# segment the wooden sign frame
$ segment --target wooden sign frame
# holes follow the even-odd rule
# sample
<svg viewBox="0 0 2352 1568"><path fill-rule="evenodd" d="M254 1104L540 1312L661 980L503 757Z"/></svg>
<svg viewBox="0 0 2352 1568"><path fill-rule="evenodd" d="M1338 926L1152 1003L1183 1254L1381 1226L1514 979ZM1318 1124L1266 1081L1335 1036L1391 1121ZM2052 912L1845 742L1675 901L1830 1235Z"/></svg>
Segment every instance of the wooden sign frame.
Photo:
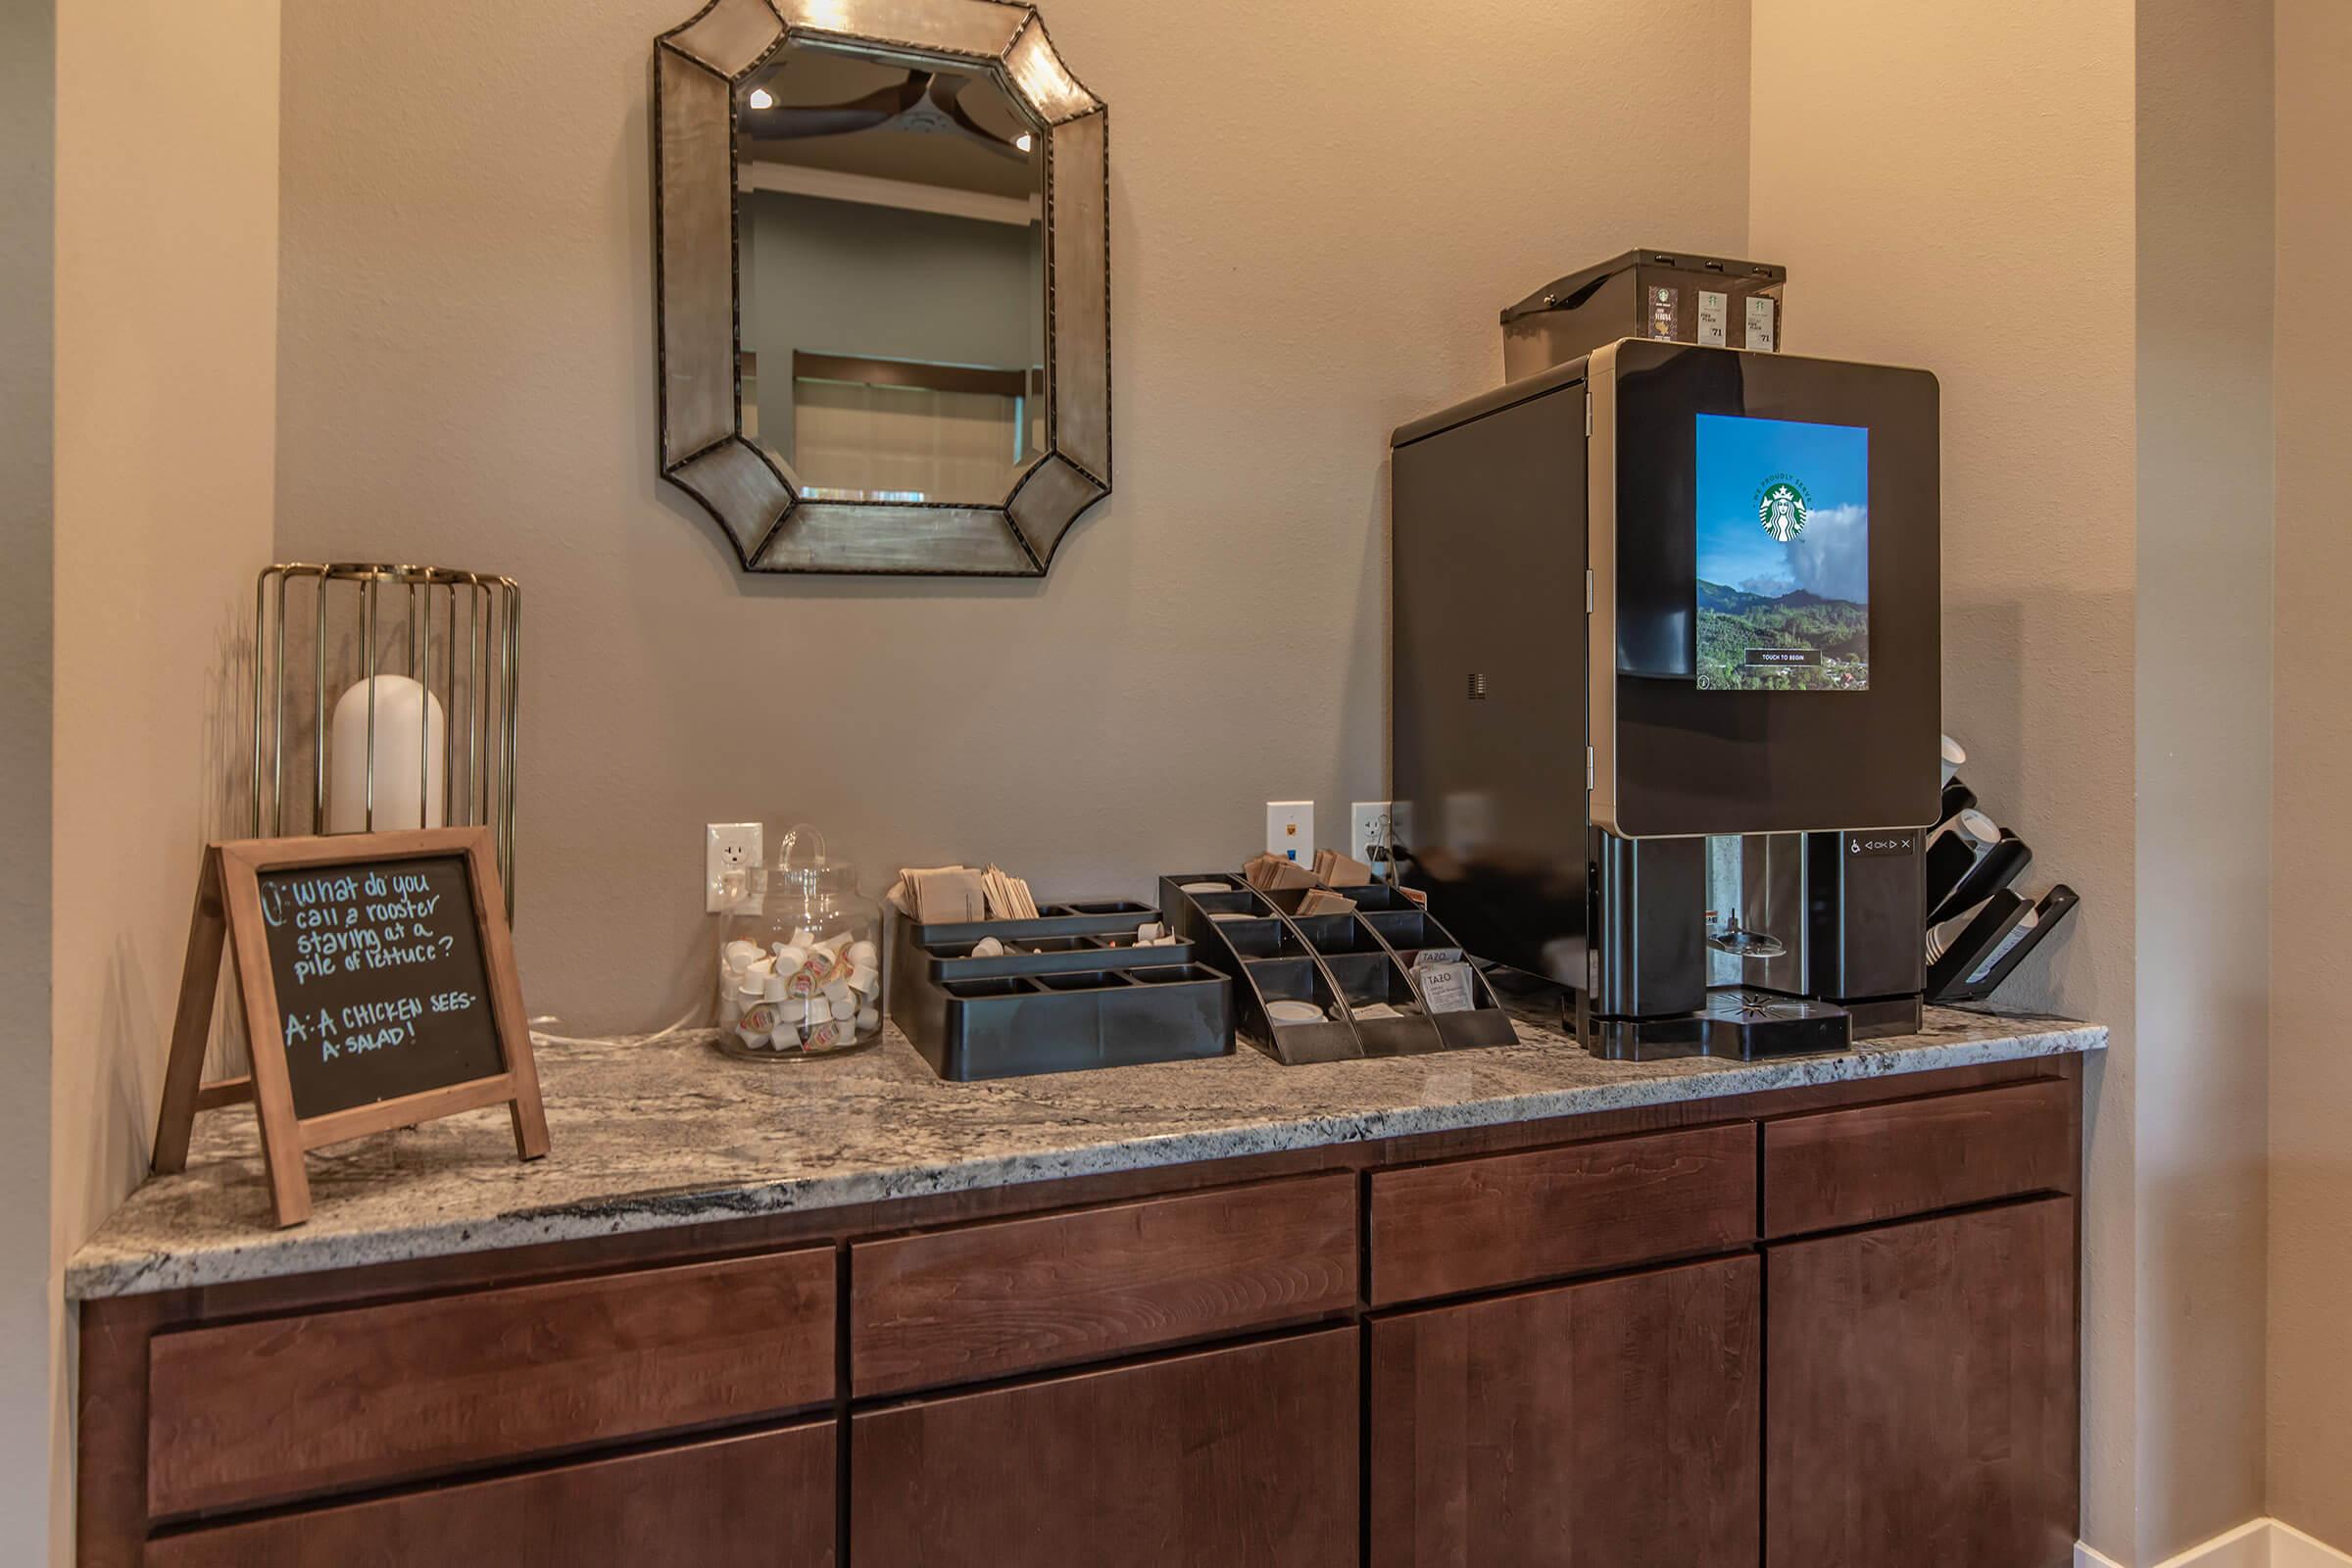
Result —
<svg viewBox="0 0 2352 1568"><path fill-rule="evenodd" d="M450 828L219 842L206 848L200 872L152 1162L159 1175L184 1170L196 1111L248 1102L255 1104L275 1220L281 1228L305 1221L312 1209L304 1156L314 1149L491 1104L509 1104L519 1158L544 1157L549 1140L490 830L486 827ZM499 1074L306 1118L298 1116L292 1096L283 1026L266 937L259 877L269 871L442 858L463 855L470 885L473 917L486 976L492 1026L505 1065ZM225 943L233 950L237 986L251 1048L252 1071L247 1077L204 1083L202 1073Z"/></svg>

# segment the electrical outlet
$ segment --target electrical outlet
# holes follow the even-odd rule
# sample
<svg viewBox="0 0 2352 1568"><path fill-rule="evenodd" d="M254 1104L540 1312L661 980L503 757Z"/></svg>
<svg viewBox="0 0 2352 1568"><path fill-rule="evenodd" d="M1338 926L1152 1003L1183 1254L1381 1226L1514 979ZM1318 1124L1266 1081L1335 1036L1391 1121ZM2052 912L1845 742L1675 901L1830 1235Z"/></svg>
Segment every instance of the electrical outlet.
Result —
<svg viewBox="0 0 2352 1568"><path fill-rule="evenodd" d="M1351 806L1350 857L1372 867L1376 874L1386 878L1393 847L1410 848L1410 802L1355 802Z"/></svg>
<svg viewBox="0 0 2352 1568"><path fill-rule="evenodd" d="M1266 806L1266 847L1268 853L1301 862L1312 861L1315 845L1313 818L1314 803L1310 801L1270 802Z"/></svg>
<svg viewBox="0 0 2352 1568"><path fill-rule="evenodd" d="M763 855L763 827L760 822L708 824L706 863L707 912L720 912L728 906L725 892L727 873L742 871L747 889L751 874L760 868Z"/></svg>

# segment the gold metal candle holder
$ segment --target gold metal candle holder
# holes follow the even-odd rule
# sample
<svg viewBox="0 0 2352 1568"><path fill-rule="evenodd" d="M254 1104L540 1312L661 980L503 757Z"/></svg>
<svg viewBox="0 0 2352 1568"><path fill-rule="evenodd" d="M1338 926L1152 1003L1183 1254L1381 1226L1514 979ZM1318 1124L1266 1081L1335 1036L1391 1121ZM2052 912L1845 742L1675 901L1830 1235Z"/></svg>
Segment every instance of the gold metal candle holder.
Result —
<svg viewBox="0 0 2352 1568"><path fill-rule="evenodd" d="M520 592L512 578L441 567L398 564L274 564L260 572L256 589L251 833L255 837L467 825L489 826L510 920L514 903L514 824ZM418 685L416 805L378 811L379 675L405 675ZM357 824L330 821L331 707L365 683L364 798ZM442 820L428 822L436 765ZM443 745L432 746L433 704L440 704ZM291 585L307 579L309 593Z"/></svg>

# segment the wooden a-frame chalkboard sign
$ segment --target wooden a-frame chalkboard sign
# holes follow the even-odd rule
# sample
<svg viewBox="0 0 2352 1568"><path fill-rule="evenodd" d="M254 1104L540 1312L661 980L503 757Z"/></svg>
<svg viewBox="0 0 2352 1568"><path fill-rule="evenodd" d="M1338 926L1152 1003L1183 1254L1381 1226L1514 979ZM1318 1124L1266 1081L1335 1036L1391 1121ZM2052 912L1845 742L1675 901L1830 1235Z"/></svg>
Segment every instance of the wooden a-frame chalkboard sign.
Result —
<svg viewBox="0 0 2352 1568"><path fill-rule="evenodd" d="M250 1101L256 1107L275 1218L280 1227L302 1222L312 1210L304 1155L313 1149L482 1106L509 1104L519 1157L542 1157L550 1145L489 831L472 827L221 842L204 853L153 1157L158 1174L184 1170L195 1112ZM225 942L231 950L253 1061L249 1077L207 1083L200 1081Z"/></svg>

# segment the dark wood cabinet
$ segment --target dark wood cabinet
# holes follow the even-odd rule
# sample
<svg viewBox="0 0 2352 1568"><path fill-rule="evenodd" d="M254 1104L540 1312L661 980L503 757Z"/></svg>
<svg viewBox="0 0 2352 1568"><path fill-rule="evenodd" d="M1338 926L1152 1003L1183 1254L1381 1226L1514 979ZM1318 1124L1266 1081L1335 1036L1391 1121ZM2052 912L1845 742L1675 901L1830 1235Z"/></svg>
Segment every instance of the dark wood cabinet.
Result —
<svg viewBox="0 0 2352 1568"><path fill-rule="evenodd" d="M1758 1259L1750 1255L1378 1318L1370 1326L1370 1562L1374 1568L1481 1568L1485 1565L1543 1564L1566 1568L1754 1568L1758 1551L1761 1316Z"/></svg>
<svg viewBox="0 0 2352 1568"><path fill-rule="evenodd" d="M2077 1510L2076 1238L2073 1200L2052 1198L1777 1246L1767 1250L1766 1568L1820 1568L1826 1564L1933 1563L1961 1568L2061 1568L2072 1561Z"/></svg>
<svg viewBox="0 0 2352 1568"><path fill-rule="evenodd" d="M1358 1562L1358 1332L1344 1328L854 1414L851 1421L851 1558L864 1568L1049 1568L1116 1563L1125 1568L1350 1568Z"/></svg>
<svg viewBox="0 0 2352 1568"><path fill-rule="evenodd" d="M705 1226L92 1301L81 1307L76 1550L82 1568L513 1563L518 1568L2059 1568L2070 1561L2076 1515L2079 1068L2071 1061L1993 1064L1478 1128L729 1219Z"/></svg>
<svg viewBox="0 0 2352 1568"><path fill-rule="evenodd" d="M162 1537L144 1546L143 1568L351 1568L355 1565L499 1565L503 1568L831 1568L835 1561L835 1429L829 1421L748 1437L732 1438Z"/></svg>

